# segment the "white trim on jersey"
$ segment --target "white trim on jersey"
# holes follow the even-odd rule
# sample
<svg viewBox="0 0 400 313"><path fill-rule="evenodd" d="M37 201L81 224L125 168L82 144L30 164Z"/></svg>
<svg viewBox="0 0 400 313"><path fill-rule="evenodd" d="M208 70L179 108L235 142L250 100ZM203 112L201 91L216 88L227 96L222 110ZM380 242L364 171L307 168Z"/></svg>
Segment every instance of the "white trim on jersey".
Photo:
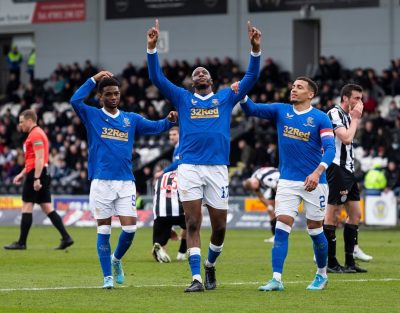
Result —
<svg viewBox="0 0 400 313"><path fill-rule="evenodd" d="M335 144L336 150L335 157L333 163L343 168L344 168L353 173L355 169L354 168L354 154L353 143L346 145L335 135ZM332 123L334 130L343 127L347 130L350 126L351 122L351 116L347 113L339 106L336 106L327 113Z"/></svg>
<svg viewBox="0 0 400 313"><path fill-rule="evenodd" d="M183 210L180 203L178 194L177 185L177 176L176 171L172 171L164 174L157 181L155 185L155 194L153 204L153 212L154 218L171 216L175 217L183 215Z"/></svg>
<svg viewBox="0 0 400 313"><path fill-rule="evenodd" d="M194 96L204 101L205 100L206 100L213 96L215 94L212 92L206 95L207 96L202 96L196 93L194 93Z"/></svg>

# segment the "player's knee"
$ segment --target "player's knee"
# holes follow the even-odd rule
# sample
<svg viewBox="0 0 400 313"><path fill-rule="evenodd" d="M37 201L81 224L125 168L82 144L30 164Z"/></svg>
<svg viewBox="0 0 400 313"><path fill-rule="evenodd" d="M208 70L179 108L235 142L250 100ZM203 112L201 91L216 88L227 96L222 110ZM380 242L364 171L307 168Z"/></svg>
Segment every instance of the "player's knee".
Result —
<svg viewBox="0 0 400 313"><path fill-rule="evenodd" d="M349 214L347 223L357 225L359 224L361 217L361 213L359 212L354 212L351 214Z"/></svg>
<svg viewBox="0 0 400 313"><path fill-rule="evenodd" d="M188 218L186 219L187 231L190 235L191 234L198 232L199 232L200 228L200 222L193 218Z"/></svg>
<svg viewBox="0 0 400 313"><path fill-rule="evenodd" d="M212 237L221 238L223 239L225 235L226 229L226 227L221 225L222 226L217 227L213 227L212 232L214 236Z"/></svg>

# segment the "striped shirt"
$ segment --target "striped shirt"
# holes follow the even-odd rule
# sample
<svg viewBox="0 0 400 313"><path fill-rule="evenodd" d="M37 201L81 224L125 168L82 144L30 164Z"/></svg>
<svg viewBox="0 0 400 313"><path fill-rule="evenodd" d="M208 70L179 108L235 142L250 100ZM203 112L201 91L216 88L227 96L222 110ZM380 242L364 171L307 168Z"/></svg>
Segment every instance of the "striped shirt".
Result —
<svg viewBox="0 0 400 313"><path fill-rule="evenodd" d="M259 181L260 185L260 189L266 199L275 199L275 198L277 187L278 182L280 174L278 169L273 167L263 167L258 169L253 173L251 177L255 178Z"/></svg>
<svg viewBox="0 0 400 313"><path fill-rule="evenodd" d="M354 171L354 154L353 143L346 145L335 135L335 140L336 152L335 157L333 163L339 166L348 170L353 173ZM351 123L351 116L347 113L338 105L333 108L327 113L332 123L334 131L341 127L349 128Z"/></svg>
<svg viewBox="0 0 400 313"><path fill-rule="evenodd" d="M158 217L175 217L179 216L184 215L183 207L179 199L177 184L177 172L175 171L164 173L156 182L155 185L155 196L153 202L153 210L154 220Z"/></svg>

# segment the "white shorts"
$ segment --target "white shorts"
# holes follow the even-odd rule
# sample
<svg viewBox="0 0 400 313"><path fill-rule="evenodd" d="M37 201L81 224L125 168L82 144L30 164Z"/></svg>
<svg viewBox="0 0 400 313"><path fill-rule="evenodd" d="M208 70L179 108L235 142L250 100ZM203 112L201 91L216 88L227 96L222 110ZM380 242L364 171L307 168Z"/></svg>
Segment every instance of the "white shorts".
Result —
<svg viewBox="0 0 400 313"><path fill-rule="evenodd" d="M228 210L229 189L228 170L226 165L202 165L182 164L178 166L178 190L181 201L189 201L203 199L203 203L217 209Z"/></svg>
<svg viewBox="0 0 400 313"><path fill-rule="evenodd" d="M89 205L93 213L93 216L97 219L105 219L114 215L119 216L128 216L137 217L136 206L136 187L134 181L106 180L94 179L91 184L89 199Z"/></svg>
<svg viewBox="0 0 400 313"><path fill-rule="evenodd" d="M303 199L305 213L307 219L315 221L322 221L325 216L325 212L328 194L328 184L318 184L317 188L311 192L306 191L304 188L304 182L280 179L278 183L277 192L275 200L275 212L276 216L283 215L288 215L294 218L298 215L298 209L301 202Z"/></svg>

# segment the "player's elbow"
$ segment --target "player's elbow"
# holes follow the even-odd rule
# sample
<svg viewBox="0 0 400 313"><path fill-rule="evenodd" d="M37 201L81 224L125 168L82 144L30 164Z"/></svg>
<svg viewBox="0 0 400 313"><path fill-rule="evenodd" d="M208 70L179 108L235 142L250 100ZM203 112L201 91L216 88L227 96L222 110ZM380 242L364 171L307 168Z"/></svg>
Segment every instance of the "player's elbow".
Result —
<svg viewBox="0 0 400 313"><path fill-rule="evenodd" d="M352 142L353 141L347 138L344 138L342 141L342 143L346 145L350 145Z"/></svg>

